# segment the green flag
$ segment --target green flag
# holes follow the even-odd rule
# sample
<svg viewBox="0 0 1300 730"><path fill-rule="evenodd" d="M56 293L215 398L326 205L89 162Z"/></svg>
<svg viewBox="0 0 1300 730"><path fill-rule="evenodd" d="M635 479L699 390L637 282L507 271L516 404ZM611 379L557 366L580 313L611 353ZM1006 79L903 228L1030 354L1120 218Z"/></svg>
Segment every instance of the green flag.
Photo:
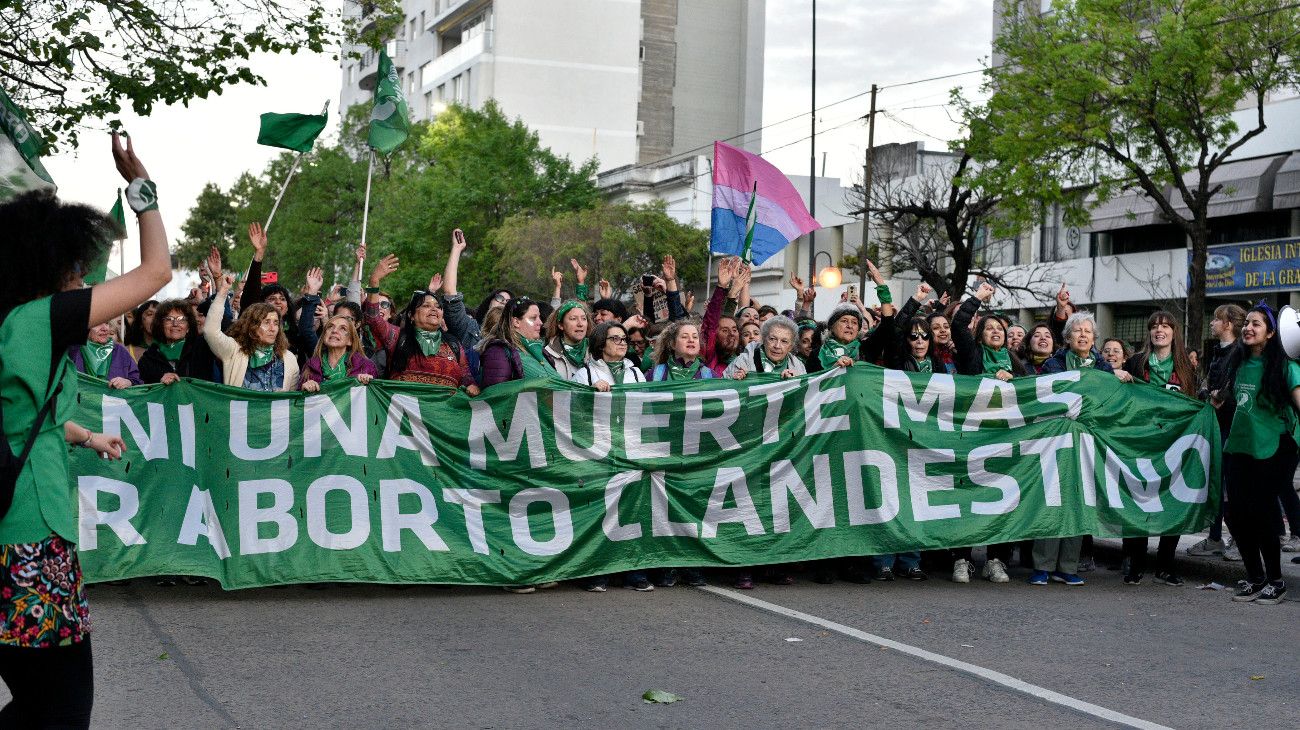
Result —
<svg viewBox="0 0 1300 730"><path fill-rule="evenodd" d="M408 107L400 86L400 79L396 69L385 52L381 48L378 69L378 79L375 90L374 105L371 116L368 139L369 146L384 155L389 154L407 139L409 132Z"/></svg>
<svg viewBox="0 0 1300 730"><path fill-rule="evenodd" d="M0 88L0 202L30 190L44 189L57 190L56 186L40 160L42 145L38 136L28 124L21 109Z"/></svg>
<svg viewBox="0 0 1300 730"><path fill-rule="evenodd" d="M108 260L112 247L105 249L97 260L89 265L83 280L86 285L93 285L106 281ZM114 239L118 242L125 240L126 235L125 228L126 223L120 188L118 189L116 200L108 214L118 225L121 238Z"/></svg>
<svg viewBox="0 0 1300 730"><path fill-rule="evenodd" d="M293 113L265 113L260 116L261 121L259 135L257 140L258 144L292 150L301 153L310 152L314 142L327 125L328 103L319 115L313 115Z"/></svg>

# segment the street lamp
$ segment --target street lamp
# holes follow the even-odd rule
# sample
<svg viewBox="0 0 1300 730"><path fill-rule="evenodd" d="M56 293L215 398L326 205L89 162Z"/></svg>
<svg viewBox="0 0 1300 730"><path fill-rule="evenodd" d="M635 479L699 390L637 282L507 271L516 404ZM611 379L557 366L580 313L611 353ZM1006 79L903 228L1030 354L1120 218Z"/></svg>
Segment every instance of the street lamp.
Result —
<svg viewBox="0 0 1300 730"><path fill-rule="evenodd" d="M842 273L839 267L835 266L833 258L829 252L823 251L814 253L813 264L815 270L817 257L821 255L827 255L828 265L822 269L818 274L816 283L827 289L833 289L839 286L842 281Z"/></svg>

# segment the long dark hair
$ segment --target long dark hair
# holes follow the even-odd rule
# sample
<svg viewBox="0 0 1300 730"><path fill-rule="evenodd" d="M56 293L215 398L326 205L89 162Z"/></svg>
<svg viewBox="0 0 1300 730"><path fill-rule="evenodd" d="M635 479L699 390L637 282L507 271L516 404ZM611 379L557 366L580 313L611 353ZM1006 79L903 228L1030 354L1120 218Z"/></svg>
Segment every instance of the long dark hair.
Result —
<svg viewBox="0 0 1300 730"><path fill-rule="evenodd" d="M124 345L142 347L146 345L146 334L155 338L153 332L146 333L144 326L144 314L151 307L159 306L158 301L151 299L141 304L134 309L131 317L125 329L123 341ZM155 311L155 325L157 318L157 311ZM191 333L197 332L192 326Z"/></svg>
<svg viewBox="0 0 1300 730"><path fill-rule="evenodd" d="M538 306L540 311L539 303L526 297L513 298L503 309L502 314L493 327L483 331L481 340L478 346L479 351L485 351L488 344L499 339L514 348L521 348L523 344L522 337L519 336L514 328L513 320L523 318L531 307Z"/></svg>
<svg viewBox="0 0 1300 730"><path fill-rule="evenodd" d="M1275 409L1282 410L1291 403L1286 374L1288 360L1277 334L1275 314L1269 306L1263 302L1247 311L1247 315L1257 312L1262 315L1267 327L1267 331L1275 335L1267 339L1261 354L1264 360L1264 368L1257 397L1267 402ZM1240 337L1233 346L1228 359L1228 376L1224 389L1230 398L1235 387L1237 373L1240 365L1249 355L1249 350Z"/></svg>
<svg viewBox="0 0 1300 730"><path fill-rule="evenodd" d="M996 322L1001 324L1004 334L1004 343L1003 348L1007 351L1012 364L1012 375L1018 376L1026 372L1027 370L1017 352L1009 346L1009 336L1010 322L1008 318L998 313L990 313L982 318L977 328L976 341L982 348L983 344L983 337L985 330L990 323Z"/></svg>
<svg viewBox="0 0 1300 730"><path fill-rule="evenodd" d="M104 213L86 205L63 203L51 191L35 191L18 196L0 206L0 253L9 264L0 275L0 313L6 313L20 305L61 291L75 271L86 272L90 265L104 255L114 239L122 235L122 229Z"/></svg>
<svg viewBox="0 0 1300 730"><path fill-rule="evenodd" d="M394 375L400 374L407 368L410 358L420 351L418 338L414 321L414 314L424 303L426 298L432 297L441 310L445 310L445 301L441 295L425 290L413 292L411 299L401 313L400 332L393 351L390 372ZM444 339L459 359L459 350L450 339Z"/></svg>
<svg viewBox="0 0 1300 730"><path fill-rule="evenodd" d="M493 291L485 297L483 299L475 310L473 317L477 323L483 324L484 318L491 307L493 302L497 295L504 293L513 300L514 298L510 290L504 289L498 289Z"/></svg>
<svg viewBox="0 0 1300 730"><path fill-rule="evenodd" d="M1198 388L1195 369L1192 365L1181 335L1181 328L1173 315L1166 310L1158 310L1150 315L1147 322L1147 335L1142 347L1136 354L1138 359L1137 374L1144 380L1149 380L1149 359L1154 349L1151 340L1150 329L1159 324L1169 325L1173 331L1171 352L1173 359L1174 373L1178 379L1181 392L1194 397ZM1266 314L1265 320L1271 322L1270 316Z"/></svg>

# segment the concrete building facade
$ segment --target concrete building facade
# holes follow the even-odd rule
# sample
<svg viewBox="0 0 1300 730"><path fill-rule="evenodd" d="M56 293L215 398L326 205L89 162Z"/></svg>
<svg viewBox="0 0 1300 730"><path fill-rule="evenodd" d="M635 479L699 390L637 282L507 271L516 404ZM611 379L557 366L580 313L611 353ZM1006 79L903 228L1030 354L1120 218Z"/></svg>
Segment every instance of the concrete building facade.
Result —
<svg viewBox="0 0 1300 730"><path fill-rule="evenodd" d="M654 161L761 126L764 0L712 0L706 4L687 0L412 0L403 0L404 23L386 48L398 71L414 119L431 119L452 103L476 107L493 98L510 118L521 118L551 150L578 163L596 156L601 170ZM364 49L359 60L343 55L341 107L370 102L377 73L377 53ZM370 6L348 0L345 12L371 23Z"/></svg>

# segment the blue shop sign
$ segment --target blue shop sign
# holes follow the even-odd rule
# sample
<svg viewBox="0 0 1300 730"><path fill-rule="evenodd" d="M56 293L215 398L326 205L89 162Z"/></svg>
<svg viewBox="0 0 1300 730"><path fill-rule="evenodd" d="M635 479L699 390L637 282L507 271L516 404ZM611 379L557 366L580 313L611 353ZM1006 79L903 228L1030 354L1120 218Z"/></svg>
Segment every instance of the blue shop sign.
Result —
<svg viewBox="0 0 1300 730"><path fill-rule="evenodd" d="M1272 240L1209 246L1205 274L1205 292L1207 296L1219 296L1269 292L1300 289L1300 237ZM1191 253L1189 249L1188 258L1190 272Z"/></svg>

